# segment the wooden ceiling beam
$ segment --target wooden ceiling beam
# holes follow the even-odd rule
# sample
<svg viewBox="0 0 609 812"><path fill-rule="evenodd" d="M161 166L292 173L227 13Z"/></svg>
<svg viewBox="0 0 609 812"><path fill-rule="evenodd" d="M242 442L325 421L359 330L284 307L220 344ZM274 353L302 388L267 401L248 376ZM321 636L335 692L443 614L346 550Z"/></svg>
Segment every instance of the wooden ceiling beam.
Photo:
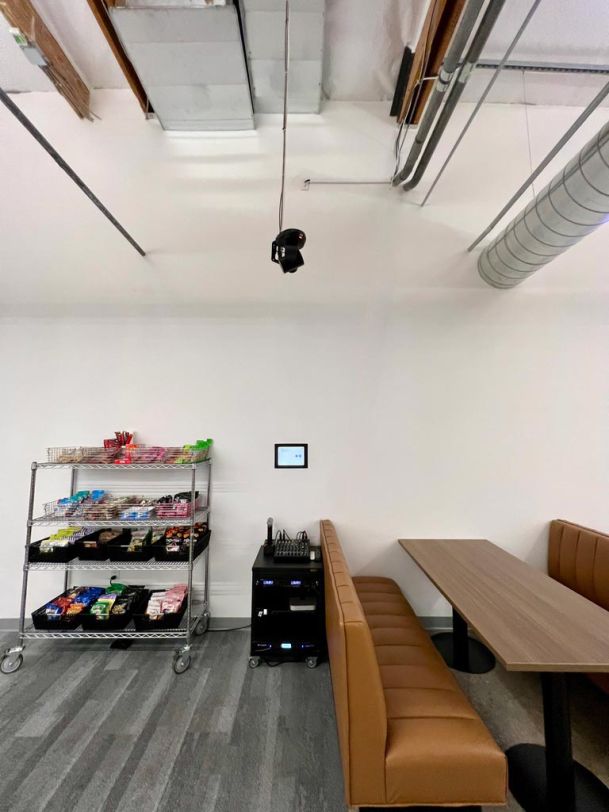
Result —
<svg viewBox="0 0 609 812"><path fill-rule="evenodd" d="M144 88L134 67L124 49L109 16L108 8L116 5L115 0L87 0L89 6L127 81L145 114L151 114L153 110Z"/></svg>
<svg viewBox="0 0 609 812"><path fill-rule="evenodd" d="M49 30L40 15L29 0L0 0L0 10L11 26L19 29L29 42L35 46L47 62L41 68L62 95L81 118L91 118L90 105L90 93L88 88L58 42Z"/></svg>
<svg viewBox="0 0 609 812"><path fill-rule="evenodd" d="M408 82L404 95L402 106L398 120L402 121L406 119L414 124L419 122L433 84L433 80L424 81L419 91L419 86L425 72L428 77L436 76L440 68L465 4L465 0L431 0L421 33L415 51Z"/></svg>
<svg viewBox="0 0 609 812"><path fill-rule="evenodd" d="M433 44L427 72L431 76L437 76L439 72L462 13L466 0L457 0L448 5L441 17ZM432 90L433 81L426 81L413 111L415 121L419 121Z"/></svg>

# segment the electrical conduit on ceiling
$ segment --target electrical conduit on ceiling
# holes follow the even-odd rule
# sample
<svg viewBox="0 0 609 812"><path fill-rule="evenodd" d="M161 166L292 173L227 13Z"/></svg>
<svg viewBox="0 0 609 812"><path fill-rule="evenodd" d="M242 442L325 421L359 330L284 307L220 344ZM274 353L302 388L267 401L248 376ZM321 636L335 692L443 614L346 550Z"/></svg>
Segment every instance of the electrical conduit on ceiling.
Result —
<svg viewBox="0 0 609 812"><path fill-rule="evenodd" d="M395 176L393 180L393 185L397 185L408 178L414 168L427 137L432 127L443 100L446 92L449 88L460 59L480 13L484 0L469 0L462 15L455 33L451 41L433 88L432 94L426 106L422 120L404 166ZM421 82L427 77L423 76Z"/></svg>

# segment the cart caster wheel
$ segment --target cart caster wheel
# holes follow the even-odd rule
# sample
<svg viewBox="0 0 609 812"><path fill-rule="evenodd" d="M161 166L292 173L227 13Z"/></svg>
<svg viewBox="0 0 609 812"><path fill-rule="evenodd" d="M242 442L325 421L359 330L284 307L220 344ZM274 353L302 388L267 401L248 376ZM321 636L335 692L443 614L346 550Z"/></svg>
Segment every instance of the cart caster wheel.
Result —
<svg viewBox="0 0 609 812"><path fill-rule="evenodd" d="M204 635L208 630L209 626L210 616L209 612L205 612L201 617L195 627L194 631L195 635L200 636Z"/></svg>
<svg viewBox="0 0 609 812"><path fill-rule="evenodd" d="M249 667L253 669L257 668L260 664L261 660L260 661L260 657L250 657L249 660L249 664L248 662Z"/></svg>
<svg viewBox="0 0 609 812"><path fill-rule="evenodd" d="M173 665L173 669L176 674L181 674L188 670L191 664L191 656L187 653L179 654L174 657Z"/></svg>
<svg viewBox="0 0 609 812"><path fill-rule="evenodd" d="M305 661L306 665L308 668L313 669L317 667L318 663L318 658L316 657L307 657Z"/></svg>
<svg viewBox="0 0 609 812"><path fill-rule="evenodd" d="M20 669L23 663L23 655L20 653L16 655L5 655L0 662L0 671L4 674L8 675L14 673Z"/></svg>

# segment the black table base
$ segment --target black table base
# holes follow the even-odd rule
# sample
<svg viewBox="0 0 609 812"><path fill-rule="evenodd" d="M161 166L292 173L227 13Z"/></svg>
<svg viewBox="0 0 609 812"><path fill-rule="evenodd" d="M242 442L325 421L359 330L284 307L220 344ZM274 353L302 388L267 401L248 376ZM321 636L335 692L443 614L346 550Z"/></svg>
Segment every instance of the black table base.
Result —
<svg viewBox="0 0 609 812"><path fill-rule="evenodd" d="M516 745L507 751L510 790L525 812L609 812L609 789L594 774L572 759L572 750L568 675L563 673L541 673L544 717L545 747L529 744Z"/></svg>
<svg viewBox="0 0 609 812"><path fill-rule="evenodd" d="M495 657L485 645L469 636L466 622L453 608L453 631L434 634L432 640L435 646L449 667L466 673L479 674L485 673L493 669L496 663Z"/></svg>
<svg viewBox="0 0 609 812"><path fill-rule="evenodd" d="M526 812L560 812L561 807L547 801L546 761L546 748L539 745L521 744L508 749L506 753L508 761L510 790L517 801ZM609 789L594 774L577 762L574 762L575 810L579 812L609 812Z"/></svg>

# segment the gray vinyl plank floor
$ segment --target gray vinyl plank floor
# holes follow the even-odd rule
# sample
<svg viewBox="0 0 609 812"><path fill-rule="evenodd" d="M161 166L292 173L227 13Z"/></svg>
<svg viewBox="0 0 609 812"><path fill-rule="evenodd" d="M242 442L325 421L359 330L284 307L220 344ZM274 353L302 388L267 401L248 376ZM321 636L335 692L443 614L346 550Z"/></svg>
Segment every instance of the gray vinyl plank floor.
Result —
<svg viewBox="0 0 609 812"><path fill-rule="evenodd" d="M311 670L298 663L252 670L247 667L249 632L209 633L195 643L192 669L177 677L171 667L173 646L166 642L134 644L129 650L110 650L105 643L35 642L26 649L24 667L13 676L0 675L0 811L5 812L258 812L346 812L328 665ZM499 668L481 676L457 676L502 747L525 741L542 742L541 702L535 675L509 674ZM609 784L609 700L584 679L575 678L573 694L574 749L577 757ZM516 812L521 808L511 799L508 810ZM5 634L1 647L10 641Z"/></svg>

